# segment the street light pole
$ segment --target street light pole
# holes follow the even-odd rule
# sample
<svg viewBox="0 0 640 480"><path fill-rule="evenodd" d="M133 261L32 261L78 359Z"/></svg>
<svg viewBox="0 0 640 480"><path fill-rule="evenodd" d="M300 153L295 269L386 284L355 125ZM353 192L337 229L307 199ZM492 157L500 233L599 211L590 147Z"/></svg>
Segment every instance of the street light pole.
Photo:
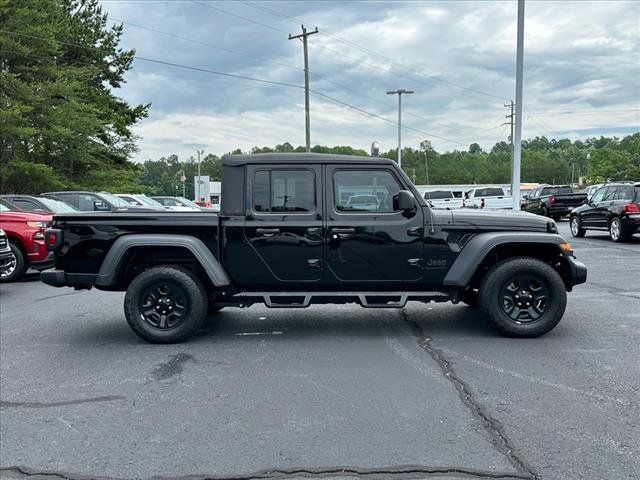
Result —
<svg viewBox="0 0 640 480"><path fill-rule="evenodd" d="M412 90L399 89L392 91L385 92L389 95L398 94L398 139L397 156L397 160L399 168L402 168L401 161L401 115L402 104L401 99L403 94L412 94L415 92Z"/></svg>
<svg viewBox="0 0 640 480"><path fill-rule="evenodd" d="M523 65L524 43L524 21L525 5L524 0L518 0L517 19L517 47L516 70L515 130L514 147L514 154L512 174L512 197L514 210L520 210L520 193L521 171L521 139L522 123L523 101Z"/></svg>

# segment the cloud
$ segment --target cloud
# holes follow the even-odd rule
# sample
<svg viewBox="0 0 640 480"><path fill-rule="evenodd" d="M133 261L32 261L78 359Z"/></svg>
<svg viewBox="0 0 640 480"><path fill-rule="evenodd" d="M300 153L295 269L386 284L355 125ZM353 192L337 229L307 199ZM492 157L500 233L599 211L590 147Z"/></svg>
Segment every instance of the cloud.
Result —
<svg viewBox="0 0 640 480"><path fill-rule="evenodd" d="M288 33L299 34L301 22L321 30L309 39L311 89L390 120L386 122L358 112L316 94L312 94L312 144L347 144L366 149L372 140L380 140L384 150L396 146L397 97L384 94L389 89L404 88L416 90L404 99L404 125L461 143L450 142L407 129L403 134L403 145L417 147L420 141L428 138L438 150L448 150L477 142L486 148L508 136L503 103L514 97L516 2L161 2L103 2L112 19L125 22L124 48L136 48L137 55L167 62L301 86L303 82L301 42L288 40ZM566 134L574 138L640 129L640 2L526 2L525 47L524 136ZM304 144L303 91L299 88L271 85L136 59L126 85L116 93L133 103L152 103L151 115L134 129L141 138L137 160L175 153L185 157L193 154L193 145L203 145L211 153L223 153L237 147L245 148L288 142ZM562 111L555 116L538 113Z"/></svg>

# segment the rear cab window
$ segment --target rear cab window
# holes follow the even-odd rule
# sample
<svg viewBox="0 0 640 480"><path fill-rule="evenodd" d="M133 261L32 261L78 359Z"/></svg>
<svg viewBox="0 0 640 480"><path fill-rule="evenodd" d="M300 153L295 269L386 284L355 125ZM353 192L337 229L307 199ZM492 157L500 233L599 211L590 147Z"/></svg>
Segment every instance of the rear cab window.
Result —
<svg viewBox="0 0 640 480"><path fill-rule="evenodd" d="M504 190L501 188L479 188L481 189L476 189L475 193L475 197L484 197L503 196L505 195Z"/></svg>
<svg viewBox="0 0 640 480"><path fill-rule="evenodd" d="M253 210L257 213L310 213L316 210L315 172L310 170L277 170L259 170L255 172L253 182Z"/></svg>
<svg viewBox="0 0 640 480"><path fill-rule="evenodd" d="M445 199L454 198L453 192L451 191L428 191L424 193L424 197L426 200L430 200Z"/></svg>

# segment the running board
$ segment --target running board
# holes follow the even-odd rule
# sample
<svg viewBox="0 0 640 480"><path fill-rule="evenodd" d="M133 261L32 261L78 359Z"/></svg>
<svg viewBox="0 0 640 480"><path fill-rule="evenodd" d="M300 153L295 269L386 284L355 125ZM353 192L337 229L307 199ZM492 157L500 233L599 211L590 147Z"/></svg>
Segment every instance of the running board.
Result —
<svg viewBox="0 0 640 480"><path fill-rule="evenodd" d="M371 292L245 292L234 294L227 304L242 307L247 307L257 303L262 303L269 308L305 308L313 304L335 304L358 303L365 308L403 308L408 301L434 302L443 302L452 300L451 295L443 292L427 292L423 291L411 292L387 292L373 291Z"/></svg>

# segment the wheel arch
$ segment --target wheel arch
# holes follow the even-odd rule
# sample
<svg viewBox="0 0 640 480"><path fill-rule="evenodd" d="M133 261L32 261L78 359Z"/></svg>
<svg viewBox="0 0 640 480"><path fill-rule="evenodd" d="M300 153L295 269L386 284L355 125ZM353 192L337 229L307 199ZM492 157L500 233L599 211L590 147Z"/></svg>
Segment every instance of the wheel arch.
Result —
<svg viewBox="0 0 640 480"><path fill-rule="evenodd" d="M95 280L95 285L99 287L126 287L131 280L141 271L149 265L170 264L188 267L201 278L210 282L215 287L224 287L230 285L229 277L220 263L203 241L193 236L183 235L136 234L121 236L114 242L104 259Z"/></svg>
<svg viewBox="0 0 640 480"><path fill-rule="evenodd" d="M486 272L496 264L509 258L518 257L528 257L540 260L551 265L561 276L565 284L569 289L571 275L569 263L558 245L566 242L560 235L534 232L498 232L480 234L473 238L465 247L456 259L443 280L444 285L459 288L478 288Z"/></svg>

